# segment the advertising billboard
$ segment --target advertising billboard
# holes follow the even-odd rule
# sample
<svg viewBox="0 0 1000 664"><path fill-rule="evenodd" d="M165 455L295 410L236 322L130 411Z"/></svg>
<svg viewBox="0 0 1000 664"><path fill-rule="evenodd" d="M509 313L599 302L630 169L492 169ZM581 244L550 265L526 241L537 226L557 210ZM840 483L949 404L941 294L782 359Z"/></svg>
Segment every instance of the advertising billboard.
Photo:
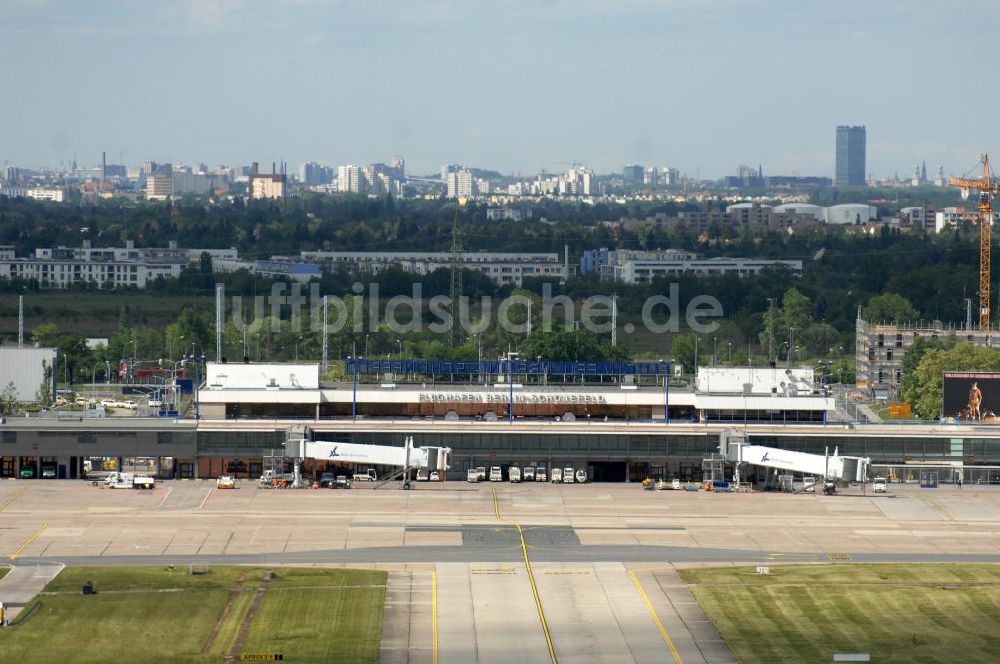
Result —
<svg viewBox="0 0 1000 664"><path fill-rule="evenodd" d="M954 372L944 371L943 376L943 417L963 422L975 422L1000 425L1000 373L978 372Z"/></svg>

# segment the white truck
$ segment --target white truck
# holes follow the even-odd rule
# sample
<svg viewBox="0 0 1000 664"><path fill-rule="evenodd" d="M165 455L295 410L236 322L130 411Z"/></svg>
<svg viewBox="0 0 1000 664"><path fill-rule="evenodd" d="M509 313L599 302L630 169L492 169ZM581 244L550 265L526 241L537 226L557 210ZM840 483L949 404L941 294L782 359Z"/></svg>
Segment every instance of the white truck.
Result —
<svg viewBox="0 0 1000 664"><path fill-rule="evenodd" d="M373 482L377 480L377 474L374 468L370 468L364 471L359 470L354 473L352 477L352 481L371 481ZM420 480L419 471L417 479ZM422 479L426 479L426 475L425 477Z"/></svg>
<svg viewBox="0 0 1000 664"><path fill-rule="evenodd" d="M470 468L467 472L467 482L472 483L477 483L479 480L479 476L478 472L476 468Z"/></svg>
<svg viewBox="0 0 1000 664"><path fill-rule="evenodd" d="M490 468L489 481L494 482L501 482L503 478L502 477L502 470L500 466L493 466Z"/></svg>
<svg viewBox="0 0 1000 664"><path fill-rule="evenodd" d="M562 472L562 483L574 483L574 471L573 467L569 467L564 468Z"/></svg>
<svg viewBox="0 0 1000 664"><path fill-rule="evenodd" d="M522 475L522 479L526 482L535 480L535 468L532 466L527 466L523 468Z"/></svg>
<svg viewBox="0 0 1000 664"><path fill-rule="evenodd" d="M588 478L586 470L582 469L578 469L575 474L575 478L577 483L586 483Z"/></svg>
<svg viewBox="0 0 1000 664"><path fill-rule="evenodd" d="M477 475L478 481L486 481L487 477L486 476L486 470L484 466L480 466L475 468Z"/></svg>
<svg viewBox="0 0 1000 664"><path fill-rule="evenodd" d="M540 482L546 482L548 478L547 477L547 470L543 467L536 468L534 473L535 477L535 481Z"/></svg>
<svg viewBox="0 0 1000 664"><path fill-rule="evenodd" d="M873 491L876 493L887 493L887 482L885 476L877 476L872 479L873 487Z"/></svg>
<svg viewBox="0 0 1000 664"><path fill-rule="evenodd" d="M155 488L155 478L147 475L138 475L134 473L127 473L115 471L110 474L105 478L104 482L105 488L118 489L151 489Z"/></svg>
<svg viewBox="0 0 1000 664"><path fill-rule="evenodd" d="M558 468L553 468L551 474L550 482L555 483L561 483L563 478L562 477L562 469Z"/></svg>
<svg viewBox="0 0 1000 664"><path fill-rule="evenodd" d="M427 469L418 469L416 475L416 481L428 481L429 476Z"/></svg>
<svg viewBox="0 0 1000 664"><path fill-rule="evenodd" d="M517 483L521 482L521 471L519 467L515 466L511 466L508 471L508 478L511 483Z"/></svg>

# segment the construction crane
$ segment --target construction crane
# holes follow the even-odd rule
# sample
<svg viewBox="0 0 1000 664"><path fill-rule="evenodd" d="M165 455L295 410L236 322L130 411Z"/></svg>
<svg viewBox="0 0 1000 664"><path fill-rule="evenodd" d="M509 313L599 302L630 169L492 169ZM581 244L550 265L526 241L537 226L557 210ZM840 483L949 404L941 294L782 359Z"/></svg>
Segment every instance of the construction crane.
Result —
<svg viewBox="0 0 1000 664"><path fill-rule="evenodd" d="M980 314L980 329L989 331L991 318L990 312L991 240L991 225L993 217L992 200L1000 191L1000 183L996 182L992 177L987 153L983 153L980 160L982 172L980 179L964 178L949 178L949 185L961 188L963 199L968 197L969 191L974 189L980 192L977 218L979 225L980 247L980 281L979 292Z"/></svg>

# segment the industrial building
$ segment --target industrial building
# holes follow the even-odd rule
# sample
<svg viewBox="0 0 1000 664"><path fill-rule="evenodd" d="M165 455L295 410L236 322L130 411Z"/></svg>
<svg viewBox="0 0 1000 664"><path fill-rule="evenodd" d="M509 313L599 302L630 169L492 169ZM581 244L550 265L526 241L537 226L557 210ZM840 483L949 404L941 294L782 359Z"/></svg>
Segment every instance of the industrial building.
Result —
<svg viewBox="0 0 1000 664"><path fill-rule="evenodd" d="M537 277L564 280L575 272L557 253L461 252L458 256L458 267L483 273L502 285L510 284L521 286L524 278ZM456 263L455 254L448 252L352 252L302 251L300 255L303 261L323 265L332 270L342 269L350 273L375 274L385 269L393 267L417 274L429 274L440 268L450 268Z"/></svg>

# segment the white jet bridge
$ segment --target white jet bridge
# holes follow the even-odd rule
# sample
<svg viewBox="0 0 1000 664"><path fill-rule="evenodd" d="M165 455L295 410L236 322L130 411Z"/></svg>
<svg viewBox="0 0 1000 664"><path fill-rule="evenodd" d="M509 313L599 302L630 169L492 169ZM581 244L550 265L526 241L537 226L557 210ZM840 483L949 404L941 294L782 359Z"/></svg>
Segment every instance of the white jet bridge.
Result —
<svg viewBox="0 0 1000 664"><path fill-rule="evenodd" d="M720 433L720 454L727 460L739 464L744 463L776 470L816 477L825 481L826 489L830 492L836 483L854 483L867 481L870 459L866 457L840 456L836 447L833 454L815 454L757 445L750 445L746 438L728 431Z"/></svg>
<svg viewBox="0 0 1000 664"><path fill-rule="evenodd" d="M451 448L434 446L414 447L412 436L407 436L403 446L392 446L324 441L314 441L302 440L299 457L372 466L389 466L397 469L380 480L387 481L404 475L404 488L409 488L408 469L422 469L435 470L444 475L451 467Z"/></svg>

